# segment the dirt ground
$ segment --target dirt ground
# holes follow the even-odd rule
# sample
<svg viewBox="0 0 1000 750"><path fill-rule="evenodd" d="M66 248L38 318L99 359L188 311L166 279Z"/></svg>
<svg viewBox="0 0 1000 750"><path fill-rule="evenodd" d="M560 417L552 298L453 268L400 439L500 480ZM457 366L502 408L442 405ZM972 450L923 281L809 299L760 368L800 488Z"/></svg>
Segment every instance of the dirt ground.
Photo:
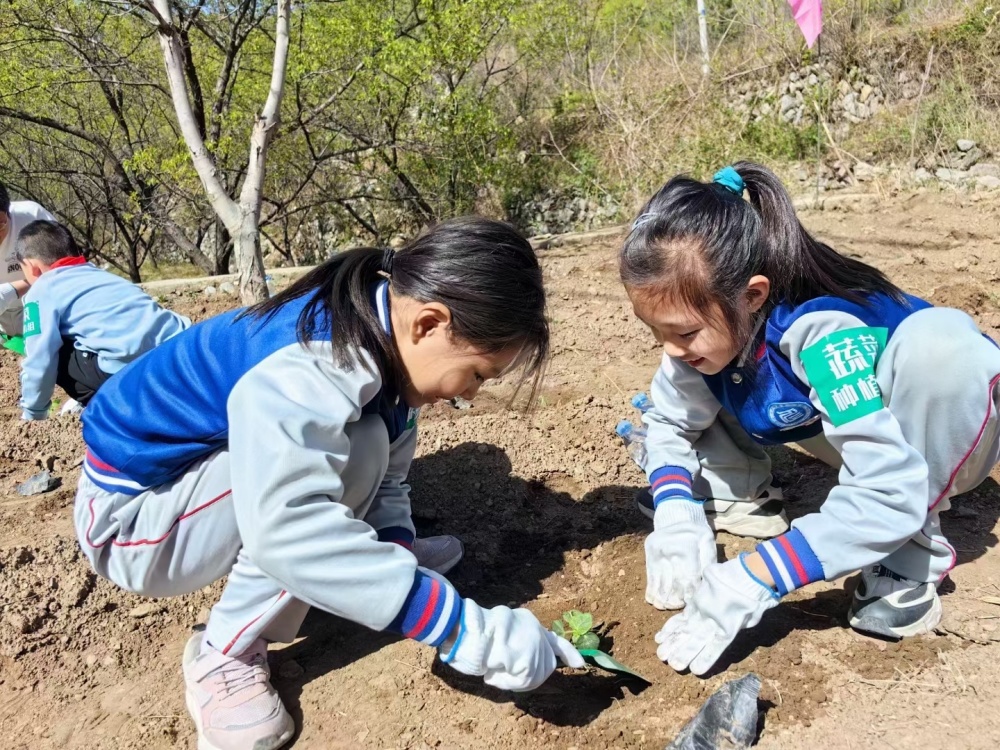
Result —
<svg viewBox="0 0 1000 750"><path fill-rule="evenodd" d="M644 691L607 675L563 670L535 693L517 696L492 690L435 662L432 650L313 611L298 641L270 652L275 684L301 727L294 748L663 748L719 683L753 670L763 678L761 748L993 748L1000 739L1000 693L994 667L1000 657L1000 556L995 551L1000 489L993 479L960 500L946 518L946 530L959 551L960 564L944 587L945 621L936 635L894 644L863 637L844 627L852 579L812 586L791 596L733 645L712 677L681 676L657 661L652 637L665 617L644 603L643 538L651 526L634 508L632 496L644 482L612 432L616 421L630 415L629 396L646 388L659 358L653 338L633 319L614 270L615 238L587 245L563 245L542 252L550 293L554 354L540 407L530 418L502 407L509 384L490 385L468 411L442 405L426 409L412 478L414 514L421 534L452 533L464 538L468 556L451 577L462 592L485 604L527 605L547 623L569 608L586 609L608 625L615 656L653 680ZM95 578L79 554L70 519L82 450L77 417L23 424L17 419L17 358L3 350L0 363L0 740L10 748L194 748L193 727L183 707L180 654L193 625L204 619L220 585L184 598L144 601ZM1000 204L995 197L926 193L802 215L808 226L839 249L881 267L908 291L971 312L989 334L999 336ZM793 517L815 509L836 477L825 466L796 450L780 448L771 452ZM162 298L175 309L201 319L233 304L227 297L180 291ZM62 487L45 495L22 499L13 487L43 467L62 477ZM719 552L728 558L752 545L723 533Z"/></svg>

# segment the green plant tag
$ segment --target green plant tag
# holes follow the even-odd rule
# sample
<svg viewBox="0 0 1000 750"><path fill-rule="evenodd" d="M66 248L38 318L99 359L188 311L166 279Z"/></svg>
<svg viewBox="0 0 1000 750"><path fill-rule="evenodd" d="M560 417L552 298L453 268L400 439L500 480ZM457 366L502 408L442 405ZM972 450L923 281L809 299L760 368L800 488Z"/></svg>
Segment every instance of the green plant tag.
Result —
<svg viewBox="0 0 1000 750"><path fill-rule="evenodd" d="M815 390L832 423L838 427L884 408L881 392L875 376L875 366L886 345L887 328L858 327L831 333L801 352L800 356L811 385Z"/></svg>
<svg viewBox="0 0 1000 750"><path fill-rule="evenodd" d="M579 649L580 654L582 655L587 663L597 667L606 671L630 677L640 680L648 684L652 684L650 681L613 658L609 655L597 649Z"/></svg>
<svg viewBox="0 0 1000 750"><path fill-rule="evenodd" d="M39 308L37 302L30 302L24 305L23 316L23 337L26 338L41 333Z"/></svg>

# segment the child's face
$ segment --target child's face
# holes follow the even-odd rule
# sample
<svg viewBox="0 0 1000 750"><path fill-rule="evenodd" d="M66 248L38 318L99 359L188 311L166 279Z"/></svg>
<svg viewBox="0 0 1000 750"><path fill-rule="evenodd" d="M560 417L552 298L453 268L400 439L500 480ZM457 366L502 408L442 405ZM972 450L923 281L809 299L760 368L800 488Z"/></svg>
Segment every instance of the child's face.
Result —
<svg viewBox="0 0 1000 750"><path fill-rule="evenodd" d="M628 289L636 316L649 326L667 356L683 361L704 375L716 375L733 361L746 344L744 340L737 340L727 325L718 304L708 311L699 311L660 295L646 293L640 290ZM765 277L756 276L751 279L741 313L748 316L760 309L768 297L769 283Z"/></svg>
<svg viewBox="0 0 1000 750"><path fill-rule="evenodd" d="M391 304L393 332L405 372L404 398L408 405L415 408L460 396L469 401L473 400L484 382L499 375L509 368L519 353L516 348L496 353L483 353L456 338L451 331L451 314L447 307L438 303L422 303L408 298L394 297Z"/></svg>

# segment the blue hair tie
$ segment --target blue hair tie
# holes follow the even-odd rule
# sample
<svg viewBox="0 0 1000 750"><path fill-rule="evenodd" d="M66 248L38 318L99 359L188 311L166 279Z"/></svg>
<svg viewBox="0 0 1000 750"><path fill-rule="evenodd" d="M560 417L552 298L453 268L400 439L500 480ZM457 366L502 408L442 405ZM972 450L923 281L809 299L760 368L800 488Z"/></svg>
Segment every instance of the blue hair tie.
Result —
<svg viewBox="0 0 1000 750"><path fill-rule="evenodd" d="M715 173L713 177L713 182L721 185L738 196L742 196L745 189L745 182L738 172L732 166L727 166Z"/></svg>

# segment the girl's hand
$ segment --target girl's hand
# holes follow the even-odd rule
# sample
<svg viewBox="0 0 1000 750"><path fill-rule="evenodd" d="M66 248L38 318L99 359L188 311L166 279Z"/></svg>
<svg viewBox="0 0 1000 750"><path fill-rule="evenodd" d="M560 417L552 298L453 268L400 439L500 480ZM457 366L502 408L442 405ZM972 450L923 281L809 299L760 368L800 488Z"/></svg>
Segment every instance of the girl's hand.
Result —
<svg viewBox="0 0 1000 750"><path fill-rule="evenodd" d="M701 503L677 499L661 502L654 514L654 530L647 538L645 544L647 579L646 602L661 610L681 609L701 583L703 570L717 561L717 557L714 534L709 526Z"/></svg>
<svg viewBox="0 0 1000 750"><path fill-rule="evenodd" d="M483 676L486 683L500 689L515 691L528 691L539 687L558 666L558 660L573 668L583 668L585 664L582 656L569 642L544 628L530 611L523 609L513 610L505 606L483 609L470 599L465 598L460 622L456 633L445 641L440 648L441 660L464 674Z"/></svg>
<svg viewBox="0 0 1000 750"><path fill-rule="evenodd" d="M742 557L705 568L703 582L689 602L684 612L671 618L655 637L658 657L679 672L688 669L696 675L703 675L713 666L741 629L756 626L764 612L777 605L780 596L775 591L750 572Z"/></svg>

